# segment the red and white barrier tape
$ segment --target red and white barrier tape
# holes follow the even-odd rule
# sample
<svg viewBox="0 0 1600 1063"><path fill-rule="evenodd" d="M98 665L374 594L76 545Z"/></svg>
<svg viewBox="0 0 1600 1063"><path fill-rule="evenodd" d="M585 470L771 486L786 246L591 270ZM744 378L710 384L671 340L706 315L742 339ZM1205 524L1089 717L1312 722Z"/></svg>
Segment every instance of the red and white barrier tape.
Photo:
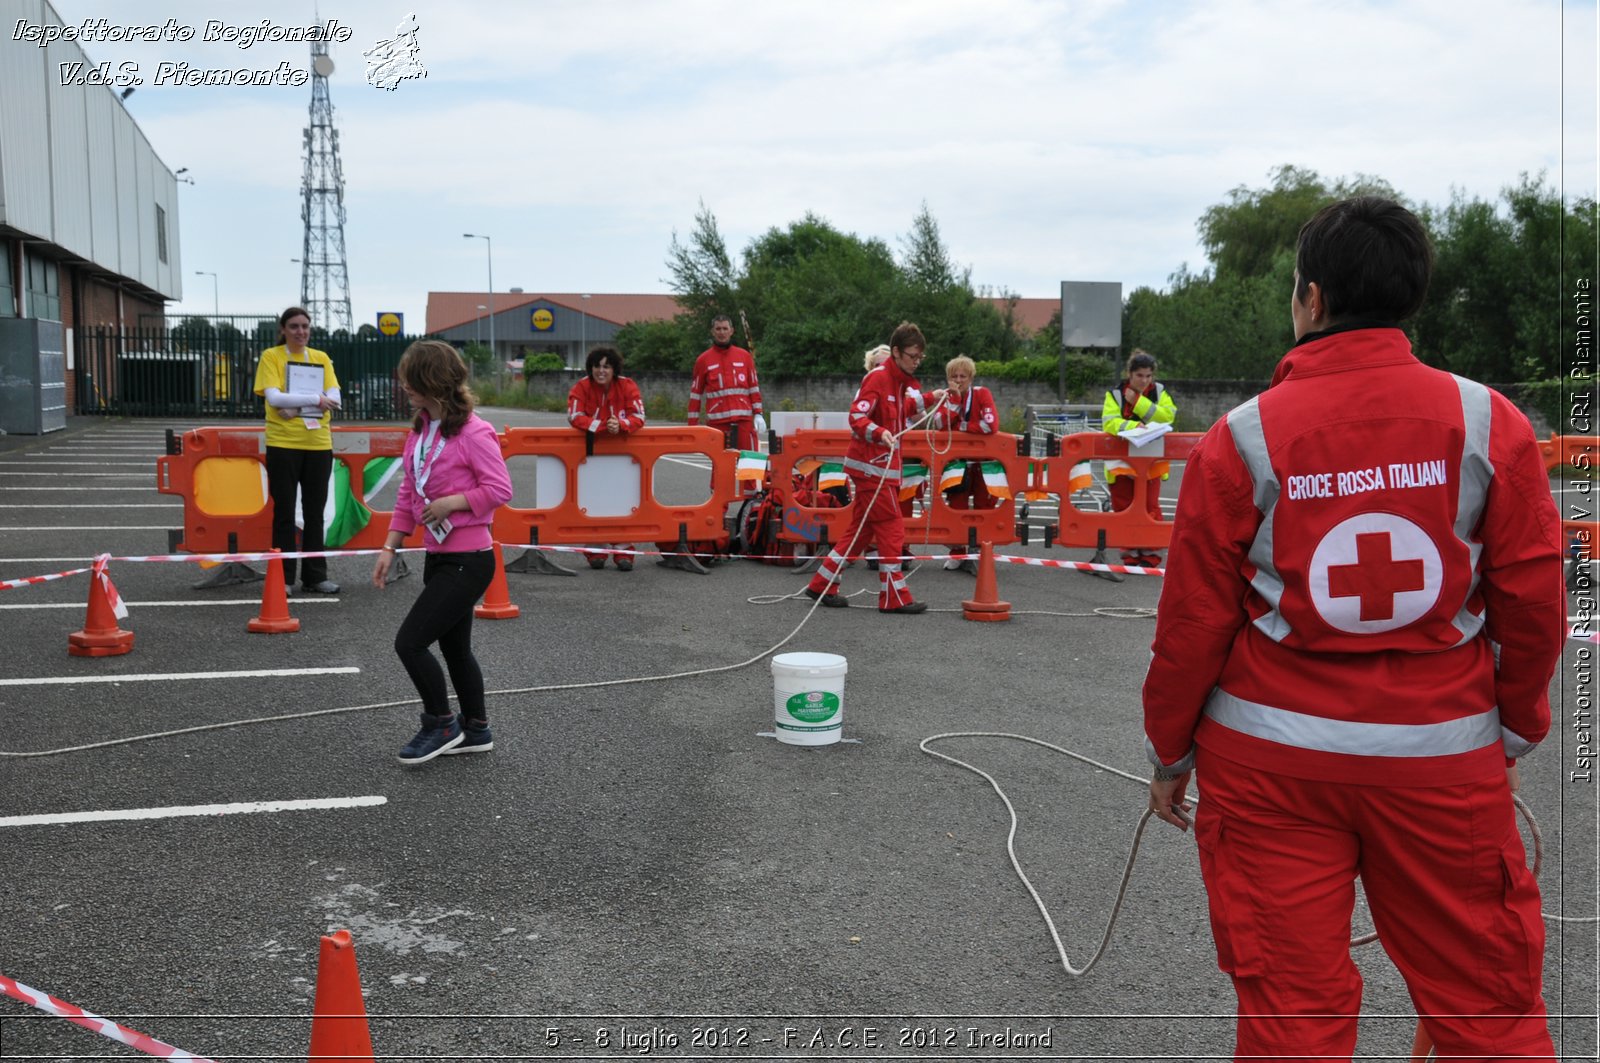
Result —
<svg viewBox="0 0 1600 1063"><path fill-rule="evenodd" d="M63 1018L102 1036L133 1048L148 1055L165 1059L212 1063L209 1059L185 1051L96 1015L4 976L0 974L0 993L49 1014Z"/></svg>
<svg viewBox="0 0 1600 1063"><path fill-rule="evenodd" d="M151 555L99 555L92 566L43 575L0 581L0 591L54 581L92 571L103 572L104 565L110 562L195 563L205 562L224 563L268 562L273 558L288 559L353 557L379 553L377 547L357 550ZM1165 576L1165 569L995 554L995 562L1092 572L1107 572L1144 576ZM670 551L623 549L601 546L570 546L499 543L503 549L520 549L584 555L609 555L614 553L638 557L700 556L710 551ZM787 555L726 554L721 556L731 560L776 561L793 562L800 559ZM949 560L949 555L902 555L902 560L924 562ZM400 553L419 552L421 547L400 548ZM976 555L963 555L974 560Z"/></svg>
<svg viewBox="0 0 1600 1063"><path fill-rule="evenodd" d="M41 584L70 577L90 571L90 568L86 567L51 574L13 579L0 581L0 590L4 590Z"/></svg>

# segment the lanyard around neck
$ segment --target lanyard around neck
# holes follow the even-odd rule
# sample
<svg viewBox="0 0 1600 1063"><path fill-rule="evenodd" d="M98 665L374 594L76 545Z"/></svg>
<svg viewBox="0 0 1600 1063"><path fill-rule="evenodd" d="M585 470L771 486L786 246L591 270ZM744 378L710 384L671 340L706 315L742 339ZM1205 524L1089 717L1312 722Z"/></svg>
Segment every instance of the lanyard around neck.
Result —
<svg viewBox="0 0 1600 1063"><path fill-rule="evenodd" d="M430 419L425 433L419 441L412 454L415 489L419 495L424 495L424 489L434 463L445 447L446 440L440 433L440 421Z"/></svg>

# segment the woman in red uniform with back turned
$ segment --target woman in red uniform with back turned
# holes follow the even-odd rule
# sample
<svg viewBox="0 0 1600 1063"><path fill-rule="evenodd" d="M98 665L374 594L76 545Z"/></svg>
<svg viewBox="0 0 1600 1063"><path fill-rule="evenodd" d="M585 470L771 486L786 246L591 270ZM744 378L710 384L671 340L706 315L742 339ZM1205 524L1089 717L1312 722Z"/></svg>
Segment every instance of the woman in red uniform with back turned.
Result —
<svg viewBox="0 0 1600 1063"><path fill-rule="evenodd" d="M1442 1059L1553 1059L1541 988L1544 941L1539 888L1527 866L1513 807L1518 762L1550 729L1549 685L1565 639L1559 520L1538 446L1526 416L1492 389L1421 364L1399 324L1422 306L1433 254L1420 220L1393 200L1367 196L1324 207L1299 232L1291 313L1297 343L1279 363L1270 388L1218 421L1191 453L1184 475L1143 697L1152 813L1186 830L1190 805L1183 795L1192 770L1204 789L1194 822L1219 963L1238 994L1237 1057L1255 1060L1349 1060L1355 1047L1363 984L1349 950L1356 878L1361 879L1374 925Z"/></svg>
<svg viewBox="0 0 1600 1063"><path fill-rule="evenodd" d="M623 375L623 357L614 346L597 346L589 351L586 361L587 376L575 383L569 393L568 414L570 423L579 430L598 435L623 436L645 425L645 408L637 383ZM631 553L618 552L610 555L617 569L630 572L635 565ZM607 554L600 551L587 556L591 569L604 568ZM633 551L633 543L613 543L618 550Z"/></svg>

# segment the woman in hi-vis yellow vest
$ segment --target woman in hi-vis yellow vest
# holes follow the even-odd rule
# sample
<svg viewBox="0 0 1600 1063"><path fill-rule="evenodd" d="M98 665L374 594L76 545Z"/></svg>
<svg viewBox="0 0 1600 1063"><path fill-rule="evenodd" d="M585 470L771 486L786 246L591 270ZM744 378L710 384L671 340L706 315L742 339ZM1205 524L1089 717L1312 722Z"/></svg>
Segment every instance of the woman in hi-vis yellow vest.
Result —
<svg viewBox="0 0 1600 1063"><path fill-rule="evenodd" d="M340 407L341 393L329 356L308 346L311 326L308 310L292 306L279 316L281 345L263 351L255 375L254 391L266 401L265 465L273 507L271 546L287 553L296 551L315 552L324 550L324 516L333 462L331 429L332 411ZM336 594L340 587L328 578L327 558L311 557L298 567L304 590L324 594ZM295 558L285 558L282 564L286 586L292 594L298 565ZM298 538L294 512L298 492L304 525Z"/></svg>

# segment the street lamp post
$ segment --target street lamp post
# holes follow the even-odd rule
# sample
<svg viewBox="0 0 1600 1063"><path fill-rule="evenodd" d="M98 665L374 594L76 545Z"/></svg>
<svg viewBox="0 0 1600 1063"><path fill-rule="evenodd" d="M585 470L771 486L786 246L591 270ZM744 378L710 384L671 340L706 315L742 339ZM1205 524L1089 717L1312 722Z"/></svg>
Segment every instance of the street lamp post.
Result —
<svg viewBox="0 0 1600 1063"><path fill-rule="evenodd" d="M580 334L579 367L581 367L586 357L586 337L587 309L584 305L580 310L581 319ZM580 299L586 302L592 297L588 294L581 294Z"/></svg>
<svg viewBox="0 0 1600 1063"><path fill-rule="evenodd" d="M475 317L475 345L481 346L481 328L483 317L481 312L486 310L486 306L482 304L478 304L475 309L480 312Z"/></svg>
<svg viewBox="0 0 1600 1063"><path fill-rule="evenodd" d="M480 238L486 240L486 252L488 272L488 306L491 355L498 361L495 334L494 309L494 289L492 275L492 239L487 235L464 233L463 238Z"/></svg>
<svg viewBox="0 0 1600 1063"><path fill-rule="evenodd" d="M217 273L209 271L196 271L196 275L207 275L211 277L213 281L214 307L214 324L216 324L216 320L220 315L219 307L218 282L218 277Z"/></svg>

